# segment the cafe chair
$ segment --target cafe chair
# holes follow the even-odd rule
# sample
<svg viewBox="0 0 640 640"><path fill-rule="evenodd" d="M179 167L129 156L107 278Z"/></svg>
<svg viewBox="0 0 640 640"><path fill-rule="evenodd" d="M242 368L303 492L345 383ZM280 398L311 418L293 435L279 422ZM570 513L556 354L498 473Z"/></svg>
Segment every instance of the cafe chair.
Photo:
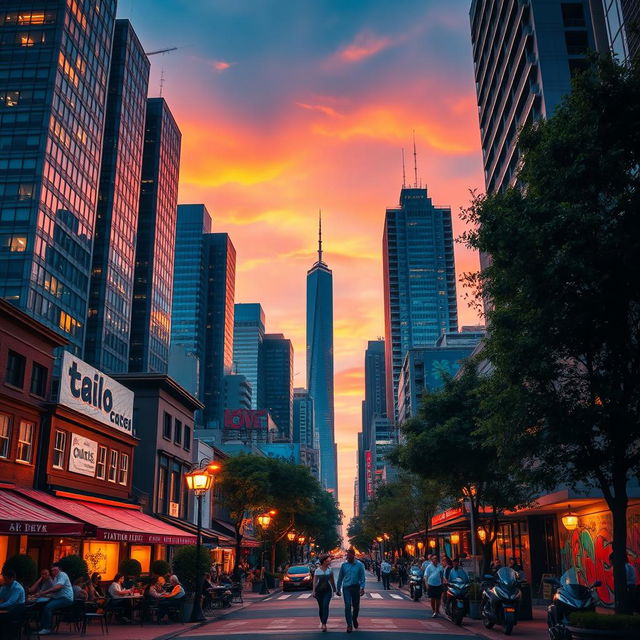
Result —
<svg viewBox="0 0 640 640"><path fill-rule="evenodd" d="M231 588L232 598L231 603L243 603L242 587L241 583L234 583Z"/></svg>
<svg viewBox="0 0 640 640"><path fill-rule="evenodd" d="M57 631L61 623L68 623L70 632L72 627L79 633L81 630L83 624L85 613L85 602L77 600L68 606L57 610L54 614L54 619L53 630Z"/></svg>
<svg viewBox="0 0 640 640"><path fill-rule="evenodd" d="M81 632L81 636L86 635L87 627L91 621L96 620L100 621L101 630L102 634L108 633L108 629L107 612L105 608L95 610L85 611L82 623Z"/></svg>

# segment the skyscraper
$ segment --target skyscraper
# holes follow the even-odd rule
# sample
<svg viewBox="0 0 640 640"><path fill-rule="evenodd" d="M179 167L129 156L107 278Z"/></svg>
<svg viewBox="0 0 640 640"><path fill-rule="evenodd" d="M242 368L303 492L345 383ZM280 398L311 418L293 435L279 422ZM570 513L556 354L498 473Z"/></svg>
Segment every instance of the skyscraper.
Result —
<svg viewBox="0 0 640 640"><path fill-rule="evenodd" d="M1 169L0 196L0 295L70 341L68 349L80 356L83 351L100 169L109 65L116 6L116 0L88 0L83 3L57 1L26 3L22 0L4 0L0 14L0 165Z"/></svg>
<svg viewBox="0 0 640 640"><path fill-rule="evenodd" d="M206 286L205 347L204 361L201 367L201 400L205 406L204 413L204 425L206 429L216 429L221 430L224 410L224 376L232 372L236 257L235 249L228 234L224 233L213 233L205 235L206 267L207 271Z"/></svg>
<svg viewBox="0 0 640 640"><path fill-rule="evenodd" d="M171 323L171 341L169 363L169 374L186 389L198 398L200 393L200 370L204 363L205 345L205 329L208 279L209 275L206 236L211 230L212 219L204 204L186 204L177 206L177 214L173 284L173 293Z"/></svg>
<svg viewBox="0 0 640 640"><path fill-rule="evenodd" d="M334 432L334 373L333 350L333 297L332 272L323 260L321 226L319 232L318 259L307 273L306 351L307 355L307 388L314 401L315 413L315 425L319 437L321 481L325 488L333 493L335 499L338 499L337 488L337 459Z"/></svg>
<svg viewBox="0 0 640 640"><path fill-rule="evenodd" d="M571 89L571 77L586 66L585 55L589 49L594 50L607 42L601 11L590 11L590 6L603 0L583 0L575 2L563 2L559 0L473 0L470 10L472 44L486 188L489 193L501 191L514 182L520 155L517 146L518 133L525 124L550 116L562 97Z"/></svg>
<svg viewBox="0 0 640 640"><path fill-rule="evenodd" d="M163 97L147 99L146 118L140 200L136 248L134 298L132 310L130 352L130 371L166 373L168 368L172 302L174 248L176 229L177 197L180 157L181 133Z"/></svg>
<svg viewBox="0 0 640 640"><path fill-rule="evenodd" d="M293 442L299 443L311 448L315 448L316 444L314 421L314 405L313 400L308 391L303 388L294 388L293 393Z"/></svg>
<svg viewBox="0 0 640 640"><path fill-rule="evenodd" d="M617 55L620 61L627 61L637 57L640 52L640 2L636 0L590 0L594 2L602 2L605 16L609 45L613 53Z"/></svg>
<svg viewBox="0 0 640 640"><path fill-rule="evenodd" d="M95 367L108 372L127 372L129 364L129 344L135 258L135 249L138 215L147 94L150 65L140 42L128 20L116 20L107 98L107 106L92 264L92 272L84 359Z"/></svg>
<svg viewBox="0 0 640 640"><path fill-rule="evenodd" d="M399 207L386 210L383 240L383 260L385 315L385 366L386 372L387 414L392 423L398 423L398 383L403 360L407 351L413 347L433 344L442 332L457 331L457 308L451 208L434 206L425 188L402 186Z"/></svg>
<svg viewBox="0 0 640 640"><path fill-rule="evenodd" d="M252 409L264 408L263 391L261 383L262 377L262 344L265 332L265 315L260 303L236 303L234 314L233 363L236 372L245 376L252 386Z"/></svg>
<svg viewBox="0 0 640 640"><path fill-rule="evenodd" d="M292 442L293 420L293 347L291 341L282 334L265 334L262 345L263 369L263 377L260 383L264 385L263 398L264 406L260 407L268 410L273 420L277 425L280 438L288 442Z"/></svg>

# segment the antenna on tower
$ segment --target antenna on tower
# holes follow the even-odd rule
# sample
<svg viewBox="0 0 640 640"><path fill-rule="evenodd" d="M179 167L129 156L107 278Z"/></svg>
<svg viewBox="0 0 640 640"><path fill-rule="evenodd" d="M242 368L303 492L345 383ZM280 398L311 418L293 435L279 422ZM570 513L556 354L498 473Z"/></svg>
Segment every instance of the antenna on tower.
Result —
<svg viewBox="0 0 640 640"><path fill-rule="evenodd" d="M318 262L322 263L322 226L321 213L321 209L319 209L319 227L318 248Z"/></svg>
<svg viewBox="0 0 640 640"><path fill-rule="evenodd" d="M402 148L402 188L405 188L406 184L405 162L404 149L404 148Z"/></svg>
<svg viewBox="0 0 640 640"><path fill-rule="evenodd" d="M417 154L416 149L415 132L415 128L413 131L413 144L414 166L414 171L415 185L416 189L418 187L417 166Z"/></svg>
<svg viewBox="0 0 640 640"><path fill-rule="evenodd" d="M161 69L160 87L159 96L162 97L163 92L163 88L165 80L165 74L164 65Z"/></svg>

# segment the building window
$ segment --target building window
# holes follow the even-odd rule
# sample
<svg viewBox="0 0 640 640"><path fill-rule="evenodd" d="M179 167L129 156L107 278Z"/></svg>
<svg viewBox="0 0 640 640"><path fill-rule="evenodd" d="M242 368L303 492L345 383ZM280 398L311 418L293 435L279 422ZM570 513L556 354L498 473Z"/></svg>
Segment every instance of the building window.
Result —
<svg viewBox="0 0 640 640"><path fill-rule="evenodd" d="M6 374L5 382L21 389L22 389L24 383L24 379L26 359L24 356L13 351L9 350L8 355Z"/></svg>
<svg viewBox="0 0 640 640"><path fill-rule="evenodd" d="M163 437L171 441L172 431L172 420L171 415L164 411L163 433Z"/></svg>
<svg viewBox="0 0 640 640"><path fill-rule="evenodd" d="M48 371L46 367L34 362L32 368L30 391L33 394L44 398L46 394L46 387Z"/></svg>
<svg viewBox="0 0 640 640"><path fill-rule="evenodd" d="M128 454L121 453L120 458L120 463L118 475L118 483L122 485L126 485L127 483L128 476L129 458Z"/></svg>
<svg viewBox="0 0 640 640"><path fill-rule="evenodd" d="M98 454L96 468L96 478L104 480L106 477L106 468L107 452L107 448L103 446L99 446L98 450Z"/></svg>
<svg viewBox="0 0 640 640"><path fill-rule="evenodd" d="M166 514L166 504L167 482L167 461L165 457L161 457L159 464L157 494L157 507L158 513Z"/></svg>
<svg viewBox="0 0 640 640"><path fill-rule="evenodd" d="M191 447L191 429L188 425L184 425L184 439L183 446L185 450L189 451Z"/></svg>
<svg viewBox="0 0 640 640"><path fill-rule="evenodd" d="M18 440L18 444L16 456L16 460L27 463L31 463L32 461L33 447L34 423L26 421L20 421Z"/></svg>
<svg viewBox="0 0 640 640"><path fill-rule="evenodd" d="M53 458L52 467L58 469L64 469L66 442L66 432L58 430L56 430L55 434L53 452Z"/></svg>
<svg viewBox="0 0 640 640"><path fill-rule="evenodd" d="M9 454L10 444L10 417L5 414L0 414L0 458L7 458Z"/></svg>
<svg viewBox="0 0 640 640"><path fill-rule="evenodd" d="M181 421L176 419L175 421L174 434L174 443L178 445L182 445L182 423Z"/></svg>
<svg viewBox="0 0 640 640"><path fill-rule="evenodd" d="M118 451L114 450L110 450L110 455L109 467L108 476L108 481L115 483L117 479L118 465Z"/></svg>

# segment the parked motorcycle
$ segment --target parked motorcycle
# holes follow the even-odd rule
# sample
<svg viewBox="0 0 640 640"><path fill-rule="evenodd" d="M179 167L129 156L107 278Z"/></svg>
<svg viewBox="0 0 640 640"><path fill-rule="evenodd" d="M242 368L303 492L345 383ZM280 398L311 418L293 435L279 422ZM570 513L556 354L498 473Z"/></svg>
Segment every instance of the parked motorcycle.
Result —
<svg viewBox="0 0 640 640"><path fill-rule="evenodd" d="M408 580L410 593L411 598L415 601L418 602L421 598L423 594L423 581L422 572L419 567L411 567L409 571L409 576Z"/></svg>
<svg viewBox="0 0 640 640"><path fill-rule="evenodd" d="M552 602L547 611L548 628L550 640L572 640L572 635L568 628L570 614L574 612L594 612L598 599L595 589L601 585L601 581L596 581L590 586L582 585L578 583L577 575L574 569L570 569L561 576L560 580L553 578L545 578L545 582L552 585L555 590Z"/></svg>
<svg viewBox="0 0 640 640"><path fill-rule="evenodd" d="M481 615L485 627L490 629L496 624L503 627L505 635L511 635L513 628L517 623L517 617L518 607L522 594L519 584L518 575L513 569L506 567L501 567L494 576L484 575L485 581L482 586Z"/></svg>
<svg viewBox="0 0 640 640"><path fill-rule="evenodd" d="M445 606L445 613L450 620L460 627L464 617L468 612L468 595L470 587L469 581L461 578L448 581L447 588Z"/></svg>

